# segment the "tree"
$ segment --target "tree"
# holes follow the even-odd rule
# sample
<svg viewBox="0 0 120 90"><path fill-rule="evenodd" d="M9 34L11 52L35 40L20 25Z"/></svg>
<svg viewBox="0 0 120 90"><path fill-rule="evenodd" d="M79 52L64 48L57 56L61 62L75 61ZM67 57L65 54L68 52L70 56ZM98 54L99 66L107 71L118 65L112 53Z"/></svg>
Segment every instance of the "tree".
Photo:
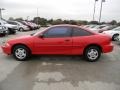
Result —
<svg viewBox="0 0 120 90"><path fill-rule="evenodd" d="M53 20L52 24L54 25L59 24L63 24L63 23L62 19L56 19L58 20Z"/></svg>
<svg viewBox="0 0 120 90"><path fill-rule="evenodd" d="M53 23L53 19L51 19L47 21L48 24L52 24Z"/></svg>
<svg viewBox="0 0 120 90"><path fill-rule="evenodd" d="M84 25L88 24L88 21L84 21L78 20L77 23L77 25Z"/></svg>
<svg viewBox="0 0 120 90"><path fill-rule="evenodd" d="M76 25L77 25L77 22L75 20L71 20L70 19L69 24Z"/></svg>
<svg viewBox="0 0 120 90"><path fill-rule="evenodd" d="M120 26L120 22L118 22L117 25Z"/></svg>
<svg viewBox="0 0 120 90"><path fill-rule="evenodd" d="M14 20L14 18L13 17L9 17L8 21L9 20Z"/></svg>
<svg viewBox="0 0 120 90"><path fill-rule="evenodd" d="M65 24L69 24L69 20L64 20L63 23Z"/></svg>
<svg viewBox="0 0 120 90"><path fill-rule="evenodd" d="M115 25L117 24L117 21L116 20L113 20L108 24Z"/></svg>
<svg viewBox="0 0 120 90"><path fill-rule="evenodd" d="M37 24L40 24L42 26L46 26L47 24L47 19L38 17L34 17L33 22Z"/></svg>
<svg viewBox="0 0 120 90"><path fill-rule="evenodd" d="M99 24L99 22L97 21L90 21L89 24Z"/></svg>
<svg viewBox="0 0 120 90"><path fill-rule="evenodd" d="M23 18L21 17L14 19L17 21L23 21Z"/></svg>

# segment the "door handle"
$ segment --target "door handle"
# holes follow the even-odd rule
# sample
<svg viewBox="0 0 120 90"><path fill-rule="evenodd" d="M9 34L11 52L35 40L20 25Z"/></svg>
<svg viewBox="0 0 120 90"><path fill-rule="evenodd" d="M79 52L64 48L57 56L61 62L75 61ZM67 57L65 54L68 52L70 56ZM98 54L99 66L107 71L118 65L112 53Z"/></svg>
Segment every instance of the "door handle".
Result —
<svg viewBox="0 0 120 90"><path fill-rule="evenodd" d="M71 41L68 39L64 40L67 41Z"/></svg>

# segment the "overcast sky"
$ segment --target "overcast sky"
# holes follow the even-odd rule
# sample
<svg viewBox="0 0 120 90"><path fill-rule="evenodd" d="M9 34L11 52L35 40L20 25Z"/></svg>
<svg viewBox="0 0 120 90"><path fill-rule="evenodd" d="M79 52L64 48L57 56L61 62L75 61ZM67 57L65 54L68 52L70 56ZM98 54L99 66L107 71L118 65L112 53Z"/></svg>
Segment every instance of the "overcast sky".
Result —
<svg viewBox="0 0 120 90"><path fill-rule="evenodd" d="M3 18L8 19L10 17L16 17L14 18L20 17L24 17L22 18L26 19L28 15L30 20L31 19L36 16L37 16L37 7L39 12L38 15L41 17L48 18L48 19L52 18L55 19L59 18L66 19L85 20L92 20L93 11L93 7L94 3L95 0L0 0L0 8L4 8L7 9L3 11ZM103 4L102 21L110 21L114 19L115 20L120 21L120 0L106 0L105 4L104 2ZM95 20L98 20L100 7L100 1L102 0L99 0L96 5L96 9Z"/></svg>

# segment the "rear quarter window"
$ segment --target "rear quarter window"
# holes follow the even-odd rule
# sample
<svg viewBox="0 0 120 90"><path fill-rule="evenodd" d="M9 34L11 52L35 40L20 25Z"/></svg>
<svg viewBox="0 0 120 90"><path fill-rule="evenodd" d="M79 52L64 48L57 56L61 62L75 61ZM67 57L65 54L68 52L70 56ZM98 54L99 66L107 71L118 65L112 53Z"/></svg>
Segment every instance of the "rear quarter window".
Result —
<svg viewBox="0 0 120 90"><path fill-rule="evenodd" d="M94 35L92 33L86 30L79 28L73 28L73 32L72 36L87 36Z"/></svg>

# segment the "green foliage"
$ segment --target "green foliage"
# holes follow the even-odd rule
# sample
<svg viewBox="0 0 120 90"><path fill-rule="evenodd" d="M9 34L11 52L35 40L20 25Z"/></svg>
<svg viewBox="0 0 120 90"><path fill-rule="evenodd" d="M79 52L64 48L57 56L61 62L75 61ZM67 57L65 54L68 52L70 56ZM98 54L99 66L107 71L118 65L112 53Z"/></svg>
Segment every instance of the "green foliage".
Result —
<svg viewBox="0 0 120 90"><path fill-rule="evenodd" d="M40 24L42 26L46 26L47 24L47 19L38 17L34 17L33 22L37 24Z"/></svg>
<svg viewBox="0 0 120 90"><path fill-rule="evenodd" d="M14 20L19 21L23 21L23 18L22 17L18 18L14 19Z"/></svg>
<svg viewBox="0 0 120 90"><path fill-rule="evenodd" d="M108 24L115 25L117 24L117 21L116 20L113 20Z"/></svg>
<svg viewBox="0 0 120 90"><path fill-rule="evenodd" d="M15 19L13 17L9 17L9 19L7 19L13 21Z"/></svg>
<svg viewBox="0 0 120 90"><path fill-rule="evenodd" d="M90 21L89 24L97 24L98 26L99 22L97 21Z"/></svg>
<svg viewBox="0 0 120 90"><path fill-rule="evenodd" d="M97 21L91 21L89 22L85 20L69 20L55 19L51 19L47 20L46 18L36 17L34 17L32 21L33 22L37 24L41 24L40 25L45 27L49 25L54 25L61 24L65 24L78 25L84 25L91 24L95 24L100 25L98 24L102 25L100 24L106 24L106 22L102 22L100 23ZM120 27L120 21L118 24L116 20L113 20L107 24L115 25L119 25ZM11 17L8 19L11 20L23 21L23 18L20 17L20 18L13 19L15 18Z"/></svg>

